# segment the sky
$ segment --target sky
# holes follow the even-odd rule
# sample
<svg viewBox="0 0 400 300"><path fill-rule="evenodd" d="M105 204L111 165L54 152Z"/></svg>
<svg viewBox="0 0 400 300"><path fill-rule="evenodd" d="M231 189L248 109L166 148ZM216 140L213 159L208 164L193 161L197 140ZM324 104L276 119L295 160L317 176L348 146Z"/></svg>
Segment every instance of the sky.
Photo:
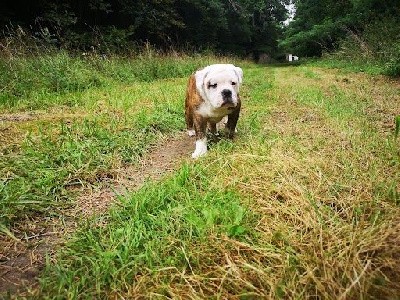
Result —
<svg viewBox="0 0 400 300"><path fill-rule="evenodd" d="M284 24L287 25L292 21L295 14L295 5L292 3L288 5L285 5L286 9L289 11L289 15L288 19L284 21Z"/></svg>

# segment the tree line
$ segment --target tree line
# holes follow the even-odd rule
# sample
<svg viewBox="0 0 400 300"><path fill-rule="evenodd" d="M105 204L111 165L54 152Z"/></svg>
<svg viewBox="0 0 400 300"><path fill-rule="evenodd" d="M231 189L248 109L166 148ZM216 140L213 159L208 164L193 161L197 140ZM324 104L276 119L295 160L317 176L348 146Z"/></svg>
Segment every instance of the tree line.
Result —
<svg viewBox="0 0 400 300"><path fill-rule="evenodd" d="M301 57L308 56L320 56L325 52L336 51L343 46L367 53L377 53L381 60L390 59L395 66L400 65L397 60L400 55L400 0L212 0L91 0L86 1L72 0L59 0L55 1L39 0L34 1L22 0L3 0L0 4L0 25L3 30L0 39L15 34L16 28L30 33L34 38L43 40L65 49L106 52L123 52L148 43L159 49L170 50L208 50L224 54L234 54L257 59L261 56L273 59L282 58L285 53L293 53ZM293 21L286 25L289 4L294 5L296 13Z"/></svg>
<svg viewBox="0 0 400 300"><path fill-rule="evenodd" d="M4 29L19 26L62 47L87 50L95 48L101 51L119 51L147 42L161 49L210 49L218 52L257 56L261 53L276 53L278 49L278 41L283 31L283 23L287 17L287 11L285 6L291 0L215 0L211 1L203 0L91 0L87 1L69 0L48 1L42 0L31 1L17 0L4 0L0 5L1 14L0 23ZM6 29L3 34L8 34Z"/></svg>
<svg viewBox="0 0 400 300"><path fill-rule="evenodd" d="M294 19L286 29L284 33L284 37L281 41L281 46L294 52L302 56L321 56L322 52L327 52L338 49L345 38L352 38L354 43L367 43L368 37L364 33L369 32L370 35L375 34L374 43L390 42L391 41L392 45L400 40L400 0L394 0L293 0L296 7L296 14Z"/></svg>

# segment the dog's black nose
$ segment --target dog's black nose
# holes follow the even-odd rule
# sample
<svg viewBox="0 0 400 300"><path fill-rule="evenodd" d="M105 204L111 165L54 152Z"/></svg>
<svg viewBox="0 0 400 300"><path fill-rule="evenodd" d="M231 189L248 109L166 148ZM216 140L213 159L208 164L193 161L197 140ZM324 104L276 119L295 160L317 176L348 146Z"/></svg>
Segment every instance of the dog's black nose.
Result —
<svg viewBox="0 0 400 300"><path fill-rule="evenodd" d="M223 89L221 93L223 97L224 98L228 98L232 97L232 91L228 89L224 89L224 91Z"/></svg>

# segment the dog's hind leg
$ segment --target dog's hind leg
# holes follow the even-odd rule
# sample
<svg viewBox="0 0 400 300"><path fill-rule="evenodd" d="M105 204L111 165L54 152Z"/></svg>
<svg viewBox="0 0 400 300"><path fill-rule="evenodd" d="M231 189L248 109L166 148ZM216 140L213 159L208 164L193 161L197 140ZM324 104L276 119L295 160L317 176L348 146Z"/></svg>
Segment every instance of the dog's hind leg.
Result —
<svg viewBox="0 0 400 300"><path fill-rule="evenodd" d="M186 122L187 132L189 136L195 136L196 134L195 130L194 129L193 114L190 108L188 107L186 107L185 112L185 118Z"/></svg>
<svg viewBox="0 0 400 300"><path fill-rule="evenodd" d="M215 123L209 122L208 124L210 131L213 135L216 135L217 131L217 124Z"/></svg>

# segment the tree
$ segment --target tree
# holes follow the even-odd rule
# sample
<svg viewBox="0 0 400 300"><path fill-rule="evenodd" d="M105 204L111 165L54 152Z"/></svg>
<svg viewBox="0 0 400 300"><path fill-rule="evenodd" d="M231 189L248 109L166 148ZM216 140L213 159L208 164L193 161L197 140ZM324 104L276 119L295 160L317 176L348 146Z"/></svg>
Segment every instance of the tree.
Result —
<svg viewBox="0 0 400 300"><path fill-rule="evenodd" d="M286 51L295 53L304 56L320 56L323 51L331 51L337 49L339 41L346 37L349 32L362 32L367 25L375 20L390 16L400 17L400 2L397 0L382 1L374 0L295 0L296 12L294 20L290 23L285 32L285 38L281 41L281 45Z"/></svg>
<svg viewBox="0 0 400 300"><path fill-rule="evenodd" d="M87 1L69 0L61 0L49 2L44 0L30 1L27 10L19 10L16 4L22 4L23 0L5 0L2 5L6 13L0 21L4 25L11 22L31 29L35 32L44 27L53 35L57 36L57 42L60 47L87 49L98 48L102 51L114 51L127 49L132 42L139 44L143 42L148 42L160 48L168 48L172 46L179 49L188 45L196 49L210 48L223 53L233 53L245 55L253 54L255 57L264 52L272 57L277 53L277 41L282 35L283 22L286 18L287 12L284 5L290 0L216 0L212 1L200 0L91 0Z"/></svg>

